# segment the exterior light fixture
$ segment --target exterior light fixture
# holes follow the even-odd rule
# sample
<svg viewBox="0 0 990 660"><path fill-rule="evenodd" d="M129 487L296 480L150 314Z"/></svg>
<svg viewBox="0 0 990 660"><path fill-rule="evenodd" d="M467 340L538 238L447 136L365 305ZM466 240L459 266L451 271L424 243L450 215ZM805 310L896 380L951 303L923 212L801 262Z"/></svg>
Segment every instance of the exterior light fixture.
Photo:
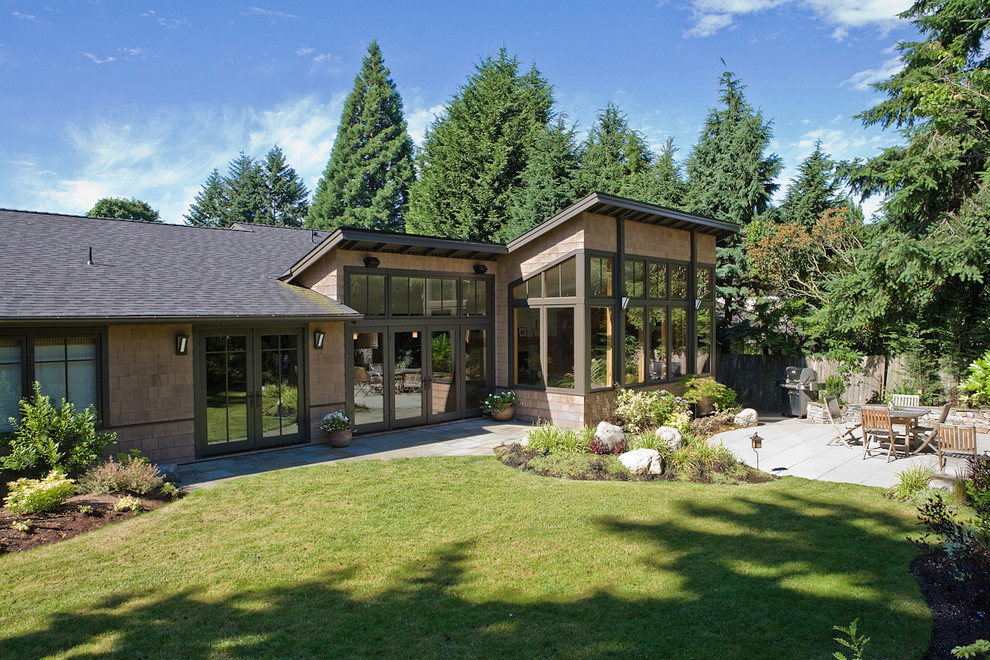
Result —
<svg viewBox="0 0 990 660"><path fill-rule="evenodd" d="M319 350L323 350L326 333L324 331L316 330L314 333L314 348Z"/></svg>
<svg viewBox="0 0 990 660"><path fill-rule="evenodd" d="M695 302L695 308L697 311L700 307L702 301L700 299L696 299Z"/></svg>
<svg viewBox="0 0 990 660"><path fill-rule="evenodd" d="M359 333L355 332L354 334L353 332L352 338L353 340L357 341L359 337Z"/></svg>
<svg viewBox="0 0 990 660"><path fill-rule="evenodd" d="M751 445L756 455L756 469L759 470L759 455L757 450L762 449L762 438L758 434L758 432L754 432L750 439L751 439Z"/></svg>
<svg viewBox="0 0 990 660"><path fill-rule="evenodd" d="M371 268L376 268L380 265L380 261L377 257L371 256L366 256L363 260L366 267Z"/></svg>
<svg viewBox="0 0 990 660"><path fill-rule="evenodd" d="M630 298L628 297L622 297L621 302L621 308L625 311L628 307L630 302Z"/></svg>
<svg viewBox="0 0 990 660"><path fill-rule="evenodd" d="M473 269L475 273L481 275L486 273L488 269L486 265L482 264L474 264Z"/></svg>
<svg viewBox="0 0 990 660"><path fill-rule="evenodd" d="M412 333L412 337L413 339L417 339L418 337L418 333L417 331L413 331Z"/></svg>
<svg viewBox="0 0 990 660"><path fill-rule="evenodd" d="M175 353L179 356L183 356L188 354L188 344L189 336L184 334L177 334L175 337Z"/></svg>

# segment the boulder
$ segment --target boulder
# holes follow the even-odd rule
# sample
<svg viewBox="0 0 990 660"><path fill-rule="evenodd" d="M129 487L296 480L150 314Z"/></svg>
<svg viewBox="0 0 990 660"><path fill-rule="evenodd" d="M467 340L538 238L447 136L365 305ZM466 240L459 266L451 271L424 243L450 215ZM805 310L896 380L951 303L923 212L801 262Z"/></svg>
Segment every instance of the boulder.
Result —
<svg viewBox="0 0 990 660"><path fill-rule="evenodd" d="M758 415L757 411L751 408L747 408L740 411L734 418L734 424L739 427L744 427L742 428L757 426L759 422L758 419Z"/></svg>
<svg viewBox="0 0 990 660"><path fill-rule="evenodd" d="M649 474L653 463L661 463L658 450L642 448L621 454L618 458L621 463L632 473L638 475ZM660 467L654 469L662 469L662 465Z"/></svg>
<svg viewBox="0 0 990 660"><path fill-rule="evenodd" d="M616 449L624 447L625 435L621 427L603 421L598 424L595 434L595 438L599 441L604 453L612 454L616 453Z"/></svg>
<svg viewBox="0 0 990 660"><path fill-rule="evenodd" d="M650 464L647 472L651 475L658 476L664 474L664 468L663 461L658 454L657 456L653 458Z"/></svg>
<svg viewBox="0 0 990 660"><path fill-rule="evenodd" d="M680 432L676 428L665 426L661 426L656 430L656 434L673 450L679 449L683 444L683 439Z"/></svg>

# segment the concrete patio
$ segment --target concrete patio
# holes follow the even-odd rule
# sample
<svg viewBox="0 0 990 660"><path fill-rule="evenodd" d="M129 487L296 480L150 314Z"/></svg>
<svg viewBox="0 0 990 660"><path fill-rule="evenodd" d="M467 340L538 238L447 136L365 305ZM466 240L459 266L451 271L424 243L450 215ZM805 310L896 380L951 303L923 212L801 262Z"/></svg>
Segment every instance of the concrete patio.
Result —
<svg viewBox="0 0 990 660"><path fill-rule="evenodd" d="M522 441L531 425L524 423L500 423L481 418L436 426L360 436L355 437L349 447L342 449L316 444L201 461L178 466L177 471L182 486L191 490L210 486L237 477L278 470L343 461L420 457L478 455L491 456L495 445ZM733 430L715 436L714 441L724 443L740 461L755 467L757 455L751 447L750 436L757 430L763 439L763 446L759 453L759 469L778 475L789 475L819 480L888 487L897 482L897 473L914 464L932 465L937 471L937 460L933 452L887 462L885 455L875 455L864 460L862 446L827 445L836 432L831 425L814 423L800 419L763 414L759 427ZM966 461L952 458L937 481L941 485L949 485ZM977 437L980 452L990 450L990 437L983 435Z"/></svg>
<svg viewBox="0 0 990 660"><path fill-rule="evenodd" d="M929 465L938 473L938 459L933 451L887 461L886 453L873 455L865 459L862 444L854 444L851 448L839 443L831 445L826 444L837 434L832 425L809 422L803 419L761 414L759 427L732 430L715 436L713 440L722 442L740 461L755 467L757 462L757 453L751 447L751 436L757 431L763 440L762 449L758 451L759 469L777 475L788 475L826 481L840 482L882 487L888 487L898 482L897 473L914 465ZM943 472L939 473L935 485L949 486L965 465L965 459L949 458ZM979 453L990 450L990 436L977 435ZM862 438L862 431L856 430L857 437Z"/></svg>

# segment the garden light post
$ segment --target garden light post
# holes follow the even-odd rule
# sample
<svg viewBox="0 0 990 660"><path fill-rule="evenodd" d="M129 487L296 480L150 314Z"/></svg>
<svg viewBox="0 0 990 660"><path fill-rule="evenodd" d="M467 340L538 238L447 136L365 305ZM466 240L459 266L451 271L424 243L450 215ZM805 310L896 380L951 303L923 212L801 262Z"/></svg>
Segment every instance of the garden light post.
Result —
<svg viewBox="0 0 990 660"><path fill-rule="evenodd" d="M751 437L751 445L756 455L756 469L759 470L759 456L758 451L762 446L762 438L758 434L758 432L754 432L754 433Z"/></svg>

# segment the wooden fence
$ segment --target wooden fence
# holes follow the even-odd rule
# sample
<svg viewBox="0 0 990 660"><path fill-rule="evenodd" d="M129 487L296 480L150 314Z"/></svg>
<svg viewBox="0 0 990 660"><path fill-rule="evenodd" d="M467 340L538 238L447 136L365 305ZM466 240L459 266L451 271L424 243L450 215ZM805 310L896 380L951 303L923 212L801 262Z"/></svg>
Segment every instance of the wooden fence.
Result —
<svg viewBox="0 0 990 660"><path fill-rule="evenodd" d="M827 377L839 372L840 363L827 360L773 356L727 354L718 356L718 380L736 391L739 403L763 411L779 413L782 409L782 391L779 383L785 379L785 371L787 366L810 367L817 372L819 383L823 383ZM845 403L861 405L873 401L881 401L883 393L898 390L907 382L911 382L903 358L888 359L882 356L870 356L863 359L861 371L851 374L842 398ZM941 378L943 387L953 401L958 383L950 374L942 373Z"/></svg>

